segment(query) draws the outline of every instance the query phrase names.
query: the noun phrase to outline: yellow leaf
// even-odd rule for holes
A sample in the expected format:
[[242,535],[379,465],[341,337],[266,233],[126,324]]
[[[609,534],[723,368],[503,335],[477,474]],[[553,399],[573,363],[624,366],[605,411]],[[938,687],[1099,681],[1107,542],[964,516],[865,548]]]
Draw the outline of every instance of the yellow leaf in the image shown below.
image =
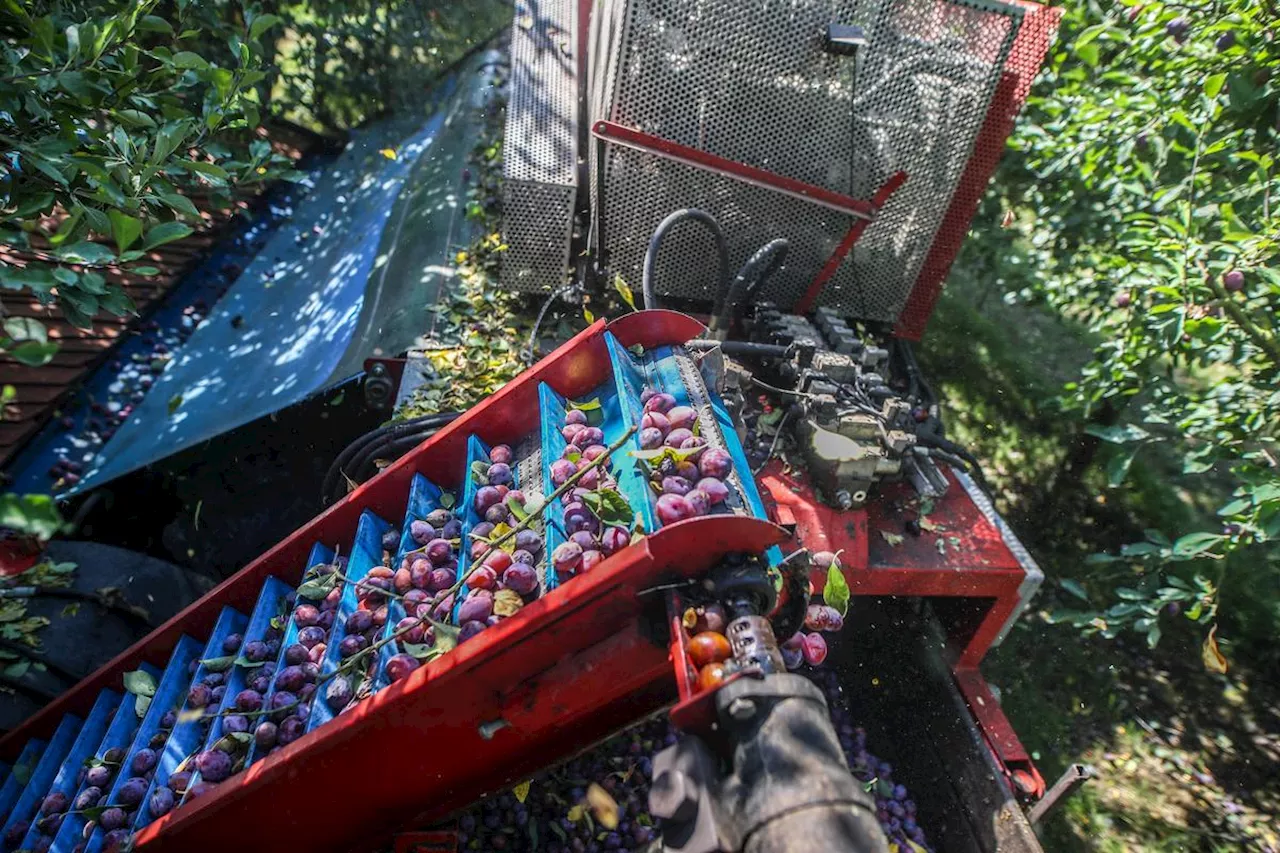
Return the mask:
[[1228,662],[1219,649],[1216,639],[1217,624],[1213,624],[1202,646],[1202,660],[1207,669],[1225,674],[1228,668]]
[[382,148],[379,152],[383,156],[388,159],[393,160],[397,159],[397,152],[392,148]]
[[927,849],[912,841],[907,838],[907,843],[909,846],[912,853],[928,853]]
[[685,610],[682,617],[683,626],[690,631],[697,625],[697,613],[695,609],[691,607]]
[[880,534],[885,541],[891,546],[899,546],[904,540],[903,535],[892,533],[881,529]]
[[526,780],[513,787],[513,792],[519,803],[523,804],[526,800],[530,791],[531,785],[531,780]]
[[621,275],[615,274],[613,285],[615,290],[627,305],[633,310],[635,310],[635,304],[633,292]]
[[261,166],[256,169],[256,173],[260,175],[265,174],[267,170],[265,169],[266,168]]
[[467,252],[461,251],[456,254],[455,260],[457,264],[463,264],[467,262],[468,256]]
[[587,800],[597,821],[608,830],[614,830],[618,824],[618,805],[612,796],[599,784],[593,782],[587,789]]
[[924,516],[919,519],[919,524],[922,530],[929,532],[935,532],[946,529],[944,527],[933,522]]
[[594,323],[595,317],[593,313],[588,309],[584,307],[582,313],[584,318],[587,323]]
[[585,814],[585,808],[582,804],[578,804],[571,807],[566,814],[567,819],[574,823],[581,821]]

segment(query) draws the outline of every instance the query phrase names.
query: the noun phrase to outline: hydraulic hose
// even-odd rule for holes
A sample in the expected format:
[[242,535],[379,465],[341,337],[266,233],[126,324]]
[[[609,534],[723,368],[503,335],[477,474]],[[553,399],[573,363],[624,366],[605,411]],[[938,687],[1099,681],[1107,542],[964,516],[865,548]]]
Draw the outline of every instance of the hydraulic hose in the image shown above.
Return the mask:
[[695,208],[685,208],[674,212],[664,219],[654,231],[645,254],[643,269],[642,288],[643,308],[654,309],[661,307],[654,291],[654,271],[659,249],[668,232],[676,225],[687,219],[702,223],[710,230],[716,243],[719,266],[719,283],[712,316],[719,314],[729,284],[728,273],[729,265],[727,244],[721,227],[712,215],[704,210]]
[[[439,428],[432,428],[385,440],[368,446],[351,466],[351,478],[358,482],[364,482],[376,473],[375,461],[380,458],[392,460],[397,459],[405,453],[430,438],[437,432]],[[373,473],[366,476],[366,472],[373,467]]]
[[789,247],[789,242],[781,237],[767,243],[759,249],[744,263],[728,287],[722,302],[718,304],[709,328],[711,335],[721,339],[726,338],[733,322],[738,316],[742,307],[752,299],[763,282],[777,270],[785,260]]
[[458,416],[458,412],[442,412],[404,421],[386,424],[361,436],[349,444],[335,459],[327,472],[322,485],[322,497],[327,498],[334,493],[340,483],[341,474],[357,456],[371,444],[385,437],[395,438],[426,429],[434,430],[447,424]]

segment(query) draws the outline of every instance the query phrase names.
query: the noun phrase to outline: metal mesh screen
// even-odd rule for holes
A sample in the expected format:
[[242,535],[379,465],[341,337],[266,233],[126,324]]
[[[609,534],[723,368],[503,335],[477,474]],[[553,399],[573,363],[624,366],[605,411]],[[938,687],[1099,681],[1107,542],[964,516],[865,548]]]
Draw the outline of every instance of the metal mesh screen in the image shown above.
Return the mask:
[[[909,179],[884,208],[819,299],[819,303],[863,319],[893,321],[902,311],[969,159],[1023,14],[1020,7],[976,0],[772,0],[749,6],[730,0],[602,0],[595,53],[609,60],[593,69],[591,116],[859,198],[867,198],[896,170],[906,170]],[[766,296],[786,306],[796,302],[849,227],[849,217],[649,155],[611,146],[602,164],[604,199],[594,207],[610,268],[638,282],[649,233],[668,212],[686,206],[705,207],[722,220],[737,265],[768,239],[783,235],[793,243],[785,271],[775,277]],[[714,284],[708,239],[693,226],[671,234],[657,268],[658,293],[709,300]],[[870,40],[854,59],[825,53],[821,39],[828,23],[860,24]]]
[[922,335],[951,266],[959,251],[988,184],[1005,149],[1005,142],[1028,96],[1035,77],[1053,39],[1062,14],[1062,8],[1043,7],[1031,2],[1019,2],[1025,13],[986,120],[975,143],[973,152],[906,306],[899,316],[895,333],[903,337],[918,340]]
[[504,288],[529,291],[550,290],[564,281],[568,264],[573,206],[577,183],[577,14],[573,0],[521,0],[517,5],[512,31],[510,100],[508,104],[504,139],[503,230],[508,249],[502,261],[502,281]]

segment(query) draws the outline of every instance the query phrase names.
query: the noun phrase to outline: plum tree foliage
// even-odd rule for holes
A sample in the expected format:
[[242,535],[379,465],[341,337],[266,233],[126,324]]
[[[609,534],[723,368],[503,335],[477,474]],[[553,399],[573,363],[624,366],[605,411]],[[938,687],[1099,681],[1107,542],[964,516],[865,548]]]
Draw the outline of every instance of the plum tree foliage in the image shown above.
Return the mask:
[[[146,252],[190,234],[204,209],[230,205],[236,187],[277,179],[289,166],[257,132],[264,108],[262,84],[272,55],[268,38],[280,19],[237,4],[126,0],[73,3],[7,1],[0,10],[0,24],[6,32],[0,75],[0,286],[32,292],[41,302],[56,303],[72,324],[88,328],[99,309],[120,315],[134,308],[123,289],[103,274],[112,268],[147,277],[158,271],[145,260]],[[38,364],[51,357],[54,348],[36,322],[6,322],[7,348],[17,359]]]
[[1280,452],[1275,435],[1280,413],[1280,342],[1277,202],[1280,198],[1275,151],[1280,128],[1280,20],[1270,4],[1238,0],[1212,3],[1070,2],[1047,71],[1038,83],[988,204],[1011,207],[1021,213],[1002,237],[970,243],[965,250],[995,272],[1011,298],[1037,299],[1096,333],[1101,342],[1078,381],[1068,384],[1059,402],[1108,445],[1106,478],[1114,488],[1160,444],[1178,454],[1187,477],[1235,478],[1235,497],[1220,509],[1220,530],[1151,532],[1119,553],[1095,555],[1094,563],[1133,563],[1132,583],[1108,609],[1080,611],[1070,617],[1079,627],[1112,635],[1125,627],[1145,632],[1152,646],[1161,638],[1161,613],[1181,613],[1208,625],[1217,622],[1218,593],[1228,568],[1276,574],[1275,542],[1280,536]]

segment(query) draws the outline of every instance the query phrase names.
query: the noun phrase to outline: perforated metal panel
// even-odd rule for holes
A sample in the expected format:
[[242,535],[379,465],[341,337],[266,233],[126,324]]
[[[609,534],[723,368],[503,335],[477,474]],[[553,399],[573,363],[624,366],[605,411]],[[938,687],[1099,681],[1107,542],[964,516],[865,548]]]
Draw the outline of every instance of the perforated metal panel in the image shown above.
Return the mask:
[[[824,291],[818,302],[860,319],[894,321],[905,306],[971,154],[1016,35],[1023,11],[1017,6],[974,0],[769,0],[751,5],[729,0],[601,0],[593,55],[605,61],[592,69],[591,119],[604,119],[723,157],[859,198],[868,198],[896,170],[908,172],[908,182],[893,196]],[[595,199],[596,226],[611,269],[638,283],[648,236],[665,215],[682,206],[705,207],[722,221],[736,267],[766,240],[783,235],[793,244],[785,269],[774,278],[764,296],[787,306],[796,302],[851,225],[850,217],[649,154],[609,145],[602,163],[592,150],[593,170],[602,169],[603,199]],[[692,225],[672,233],[657,263],[658,293],[707,300],[715,284],[709,239]],[[828,23],[861,24],[870,42],[854,59],[825,53],[821,39]]]
[[508,249],[502,260],[502,281],[504,288],[528,291],[549,291],[564,281],[568,265],[573,210],[577,185],[578,114],[577,35],[576,4],[570,0],[521,0],[517,5],[512,31],[512,73],[504,139],[503,230]]

